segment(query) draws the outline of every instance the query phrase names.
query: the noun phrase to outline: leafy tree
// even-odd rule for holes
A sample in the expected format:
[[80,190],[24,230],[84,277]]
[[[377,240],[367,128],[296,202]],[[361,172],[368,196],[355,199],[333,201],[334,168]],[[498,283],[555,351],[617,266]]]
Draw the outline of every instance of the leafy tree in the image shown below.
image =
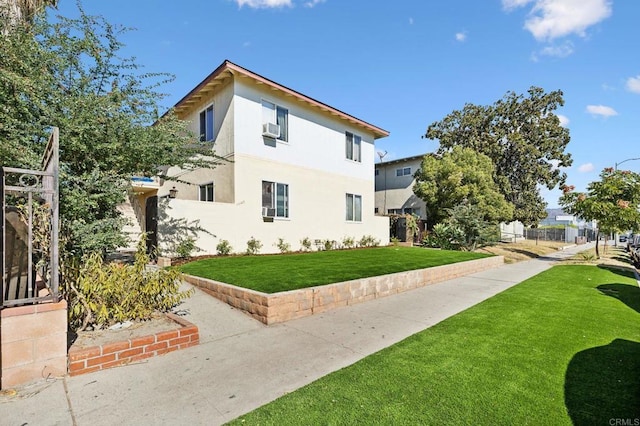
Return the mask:
[[546,186],[549,190],[566,181],[566,174],[561,172],[559,168],[570,166],[572,162],[570,154],[564,152],[570,138],[568,130],[562,127],[554,111],[564,104],[561,90],[545,93],[542,88],[532,87],[528,91],[528,98],[510,91],[500,100],[489,106],[466,104],[463,109],[454,111],[443,119],[430,125],[425,136],[430,139],[438,139],[440,144],[439,154],[446,153],[456,146],[468,147],[491,158],[495,166],[494,179],[506,200],[514,205],[515,209],[513,219],[519,220],[528,225],[533,225],[546,216],[545,210],[546,204],[540,195],[539,186]]
[[451,209],[461,204],[467,204],[476,206],[482,219],[491,222],[497,222],[511,219],[513,208],[500,193],[493,179],[494,167],[490,158],[471,149],[457,146],[448,152],[444,152],[440,157],[428,155],[422,160],[421,167],[415,174],[416,181],[413,190],[416,195],[425,201],[427,213],[427,228],[432,229],[435,224],[441,222],[449,216],[447,209]]
[[79,19],[59,17],[53,24],[38,16],[30,26],[13,26],[9,32],[3,25],[12,25],[6,20],[0,22],[0,42],[3,51],[0,60],[0,164],[18,167],[38,167],[50,125],[60,128],[61,192],[60,210],[62,233],[65,242],[64,253],[74,256],[93,251],[112,249],[125,243],[121,230],[124,220],[115,207],[124,200],[131,176],[135,174],[150,176],[156,175],[160,165],[178,165],[187,168],[212,167],[217,161],[209,145],[199,143],[197,138],[188,132],[186,124],[170,113],[158,119],[157,109],[164,96],[158,89],[173,77],[165,74],[143,72],[133,59],[120,57],[119,53],[123,45],[117,38],[126,30],[110,24],[100,17],[86,15],[80,7]]
[[3,10],[0,13],[0,17],[13,24],[29,24],[33,22],[36,16],[44,11],[47,6],[56,7],[59,0],[0,0],[0,6]]
[[640,174],[627,171],[622,171],[606,168],[601,172],[599,181],[591,182],[587,188],[587,192],[574,192],[574,186],[564,186],[562,195],[559,202],[565,211],[586,220],[596,220],[598,224],[598,233],[596,241],[596,257],[600,257],[598,244],[600,231],[611,232],[625,231],[630,229],[637,230],[640,223]]

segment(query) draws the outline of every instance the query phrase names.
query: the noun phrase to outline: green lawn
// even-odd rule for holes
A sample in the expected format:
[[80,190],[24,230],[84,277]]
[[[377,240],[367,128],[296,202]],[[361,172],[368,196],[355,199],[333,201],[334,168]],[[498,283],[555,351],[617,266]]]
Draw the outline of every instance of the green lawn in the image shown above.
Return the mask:
[[481,258],[488,255],[468,252],[425,249],[416,247],[404,247],[398,246],[351,250],[339,250],[279,255],[216,257],[192,262],[181,266],[180,270],[185,273],[267,293],[272,293],[356,279],[436,266]]
[[472,425],[527,424],[531,425],[610,424],[610,419],[640,419],[640,289],[627,273],[591,266],[558,266],[403,341],[285,396],[234,421],[238,424],[306,425],[325,424],[464,424]]

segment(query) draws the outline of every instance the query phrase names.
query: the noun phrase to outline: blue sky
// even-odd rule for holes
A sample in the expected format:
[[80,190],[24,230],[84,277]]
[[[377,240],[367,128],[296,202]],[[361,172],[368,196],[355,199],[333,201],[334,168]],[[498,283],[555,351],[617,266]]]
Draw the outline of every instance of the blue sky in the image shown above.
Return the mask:
[[[391,132],[389,137],[377,141],[377,151],[388,151],[384,161],[436,151],[438,142],[421,138],[429,125],[468,103],[485,105],[494,103],[508,91],[523,93],[533,84],[549,91],[562,89],[566,105],[557,112],[572,134],[568,149],[575,162],[567,169],[568,183],[583,191],[589,182],[597,180],[601,169],[640,155],[640,0],[397,0],[393,2],[374,0],[187,0],[176,2],[153,0],[84,0],[83,6],[88,13],[103,16],[110,22],[136,28],[121,39],[127,44],[123,54],[136,57],[146,71],[174,73],[176,80],[163,88],[169,95],[164,105],[169,108],[226,59]],[[57,14],[77,16],[74,0],[60,0]],[[542,191],[551,208],[556,206],[560,191]],[[640,161],[629,161],[619,167],[640,173]]]

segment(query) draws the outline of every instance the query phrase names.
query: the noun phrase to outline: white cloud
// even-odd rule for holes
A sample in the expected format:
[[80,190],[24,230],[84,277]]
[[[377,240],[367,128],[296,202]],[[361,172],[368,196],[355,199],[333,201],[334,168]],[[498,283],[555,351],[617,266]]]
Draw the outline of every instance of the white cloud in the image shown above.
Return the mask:
[[563,115],[559,114],[557,114],[557,118],[558,117],[560,122],[560,126],[561,126],[566,128],[570,122],[569,118]]
[[578,167],[578,171],[581,173],[585,173],[592,172],[594,169],[594,165],[591,163],[587,163],[583,164]]
[[250,41],[246,41],[241,45],[246,48],[251,46],[251,42]]
[[409,24],[412,25],[414,24],[414,20],[411,16],[409,19]]
[[636,76],[638,77],[631,77],[627,79],[626,86],[627,90],[634,93],[640,94],[640,75]]
[[460,42],[464,42],[465,41],[467,37],[467,33],[465,32],[459,32],[455,34],[455,36],[456,40]]
[[601,105],[588,105],[586,109],[589,114],[605,117],[615,116],[618,115],[617,111],[610,107]]
[[544,41],[575,34],[585,36],[586,29],[609,17],[612,12],[612,0],[502,0],[503,8],[508,11],[533,3],[527,19],[524,26],[537,40]]
[[540,50],[539,54],[544,56],[561,57],[566,57],[572,54],[574,50],[573,49],[573,43],[569,41],[565,41],[565,42],[559,45],[551,45],[547,46]]
[[535,0],[502,0],[503,7],[507,10],[511,10],[516,8],[521,7]]
[[317,5],[318,4],[323,3],[327,0],[310,0],[305,3],[305,6],[311,8]]
[[234,0],[238,5],[240,7],[247,6],[251,8],[270,8],[289,7],[293,7],[292,0]]

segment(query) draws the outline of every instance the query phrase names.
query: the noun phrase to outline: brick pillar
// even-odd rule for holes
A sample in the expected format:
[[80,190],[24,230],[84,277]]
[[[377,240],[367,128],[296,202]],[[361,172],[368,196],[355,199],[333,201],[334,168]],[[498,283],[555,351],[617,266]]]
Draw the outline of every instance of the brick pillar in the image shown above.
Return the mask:
[[67,304],[64,300],[57,303],[48,303],[8,308],[0,310],[0,363],[1,375],[0,390],[25,384],[50,377],[60,377],[65,375],[67,370]]

